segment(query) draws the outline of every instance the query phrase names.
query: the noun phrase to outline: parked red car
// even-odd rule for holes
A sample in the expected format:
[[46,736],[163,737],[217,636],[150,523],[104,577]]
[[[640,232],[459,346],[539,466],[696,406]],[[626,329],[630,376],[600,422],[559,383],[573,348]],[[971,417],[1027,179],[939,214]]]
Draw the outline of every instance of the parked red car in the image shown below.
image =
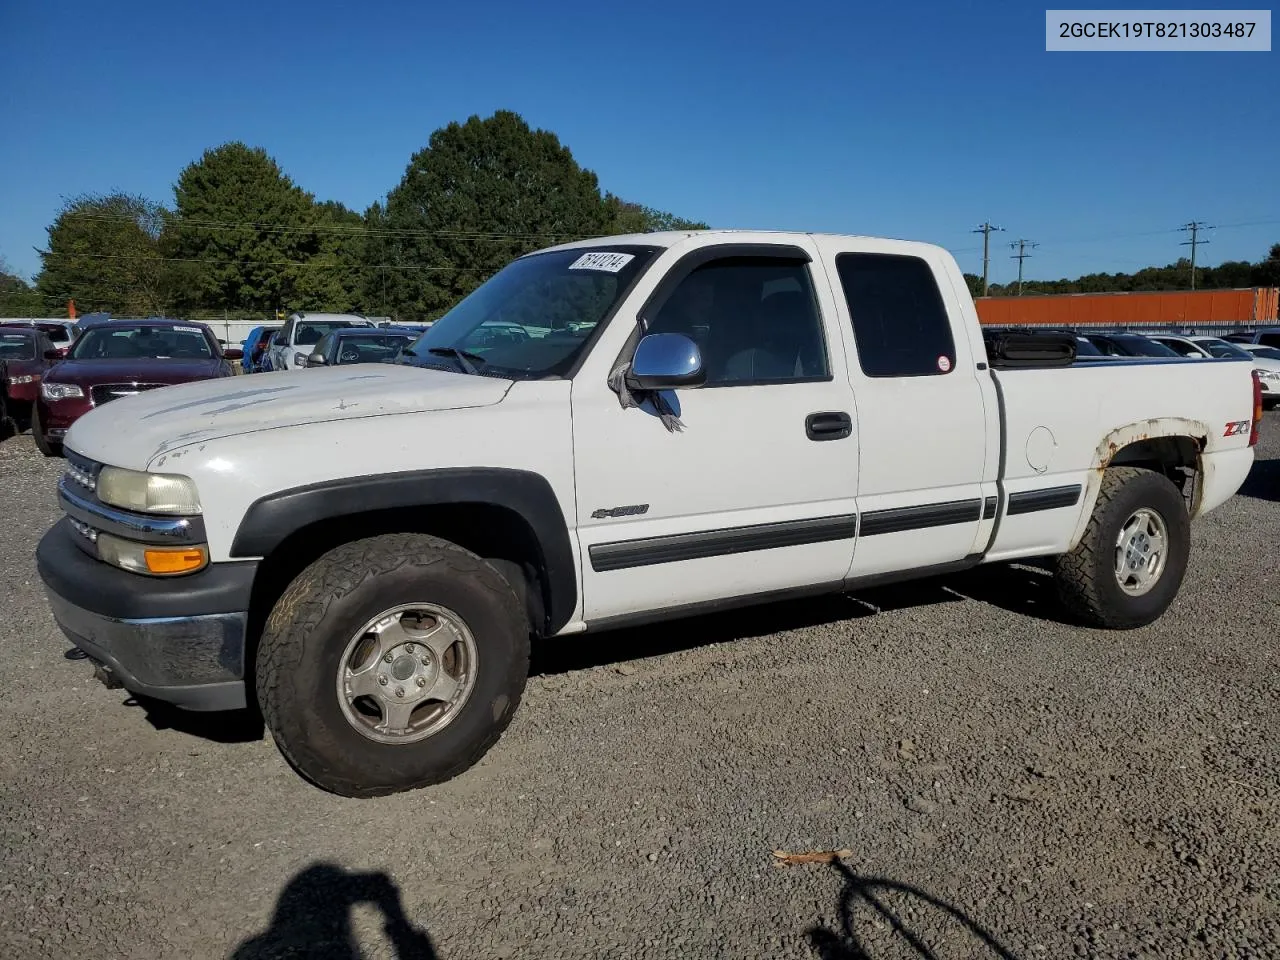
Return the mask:
[[22,430],[29,421],[45,372],[52,362],[47,356],[56,350],[48,336],[38,328],[27,326],[0,326],[0,439],[12,429],[16,432]]
[[235,375],[230,361],[240,359],[240,349],[222,350],[211,329],[202,324],[171,320],[106,320],[83,326],[66,359],[54,365],[44,376],[31,427],[38,448],[47,456],[60,456],[64,436],[74,421],[93,408],[115,399],[164,386]]

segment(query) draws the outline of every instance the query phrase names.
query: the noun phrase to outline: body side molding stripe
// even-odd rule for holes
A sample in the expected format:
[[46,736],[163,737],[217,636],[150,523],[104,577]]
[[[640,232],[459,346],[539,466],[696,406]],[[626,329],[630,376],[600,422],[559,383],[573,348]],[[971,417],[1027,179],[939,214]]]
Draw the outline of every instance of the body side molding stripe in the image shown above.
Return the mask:
[[975,522],[981,518],[982,500],[972,499],[903,507],[872,511],[862,515],[859,536],[872,536],[967,522]]
[[1078,503],[1082,489],[1080,484],[1061,486],[1013,493],[1009,495],[1007,512],[1010,516],[1074,506]]
[[760,550],[854,538],[857,524],[856,514],[763,524],[591,545],[588,550],[592,570],[600,572],[686,560],[713,557]]

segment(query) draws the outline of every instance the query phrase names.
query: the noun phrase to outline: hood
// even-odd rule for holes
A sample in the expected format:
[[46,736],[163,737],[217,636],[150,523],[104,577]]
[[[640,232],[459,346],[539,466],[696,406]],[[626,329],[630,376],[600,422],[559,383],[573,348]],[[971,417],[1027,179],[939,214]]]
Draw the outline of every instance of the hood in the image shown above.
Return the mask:
[[1280,371],[1280,360],[1255,355],[1251,358],[1255,368],[1270,372],[1276,372]]
[[395,364],[370,364],[227,377],[144,392],[112,401],[76,420],[65,439],[67,447],[102,462],[141,470],[152,458],[188,444],[248,433],[313,423],[484,406],[500,402],[512,381]]
[[121,358],[123,359],[62,360],[49,370],[46,379],[51,382],[90,386],[112,383],[154,383],[177,384],[217,377],[224,362],[219,359],[181,359]]

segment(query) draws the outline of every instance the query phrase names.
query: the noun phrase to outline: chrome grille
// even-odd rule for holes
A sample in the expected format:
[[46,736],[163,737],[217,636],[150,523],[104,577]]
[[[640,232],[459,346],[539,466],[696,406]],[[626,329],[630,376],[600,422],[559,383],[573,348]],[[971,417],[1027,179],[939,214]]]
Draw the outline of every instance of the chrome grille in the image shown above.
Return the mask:
[[95,406],[126,396],[130,396],[144,391],[159,388],[167,385],[160,383],[122,383],[120,384],[100,384],[90,388],[90,396]]

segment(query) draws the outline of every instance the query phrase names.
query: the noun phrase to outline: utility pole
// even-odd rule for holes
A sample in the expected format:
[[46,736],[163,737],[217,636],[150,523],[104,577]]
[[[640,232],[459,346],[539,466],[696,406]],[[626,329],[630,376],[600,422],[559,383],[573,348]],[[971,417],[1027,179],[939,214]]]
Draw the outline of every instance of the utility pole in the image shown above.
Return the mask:
[[1037,247],[1039,243],[1026,240],[1021,238],[1015,242],[1010,244],[1010,249],[1016,249],[1018,252],[1010,257],[1013,259],[1017,259],[1019,264],[1018,270],[1017,291],[1017,295],[1021,296],[1023,281],[1023,261],[1032,256],[1030,253],[1025,252],[1027,247],[1033,248]]
[[990,224],[989,222],[984,222],[971,232],[982,233],[984,237],[983,256],[983,296],[988,296],[989,251],[989,236],[992,231],[1003,231],[1004,228]]
[[1191,249],[1190,263],[1191,267],[1191,290],[1195,291],[1196,281],[1196,254],[1198,245],[1206,245],[1211,241],[1198,239],[1198,231],[1208,229],[1208,225],[1200,221],[1192,221],[1180,228],[1180,232],[1189,232],[1191,238],[1179,245],[1189,245]]

